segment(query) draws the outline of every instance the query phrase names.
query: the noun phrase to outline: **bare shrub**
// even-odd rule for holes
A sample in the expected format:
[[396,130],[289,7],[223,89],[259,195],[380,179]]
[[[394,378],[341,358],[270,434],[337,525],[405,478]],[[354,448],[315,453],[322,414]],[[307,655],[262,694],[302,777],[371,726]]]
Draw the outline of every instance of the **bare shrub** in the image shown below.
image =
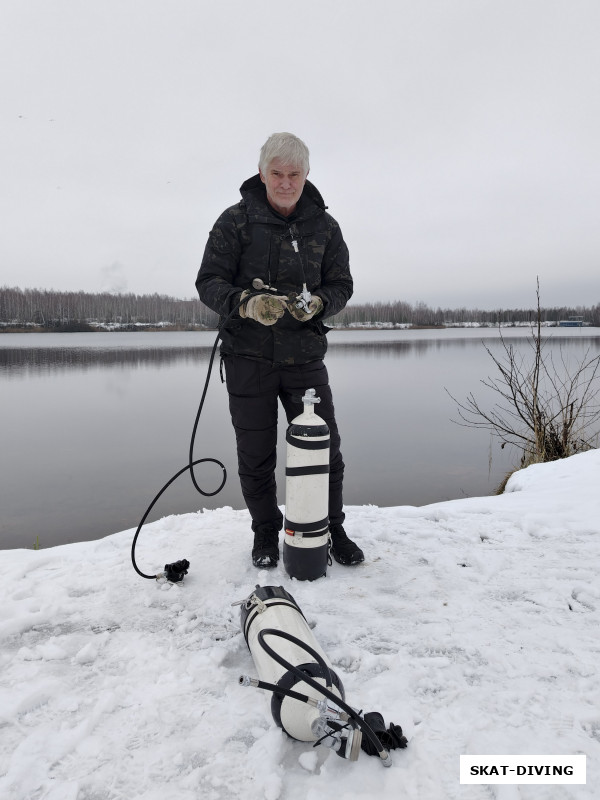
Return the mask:
[[575,365],[570,365],[561,346],[558,359],[547,351],[542,335],[539,282],[537,292],[537,323],[532,327],[528,353],[521,354],[500,334],[503,352],[498,357],[484,344],[486,350],[497,370],[496,376],[485,379],[480,382],[495,394],[495,402],[490,409],[485,408],[471,392],[463,403],[450,395],[457,405],[461,423],[467,427],[487,429],[501,442],[501,446],[514,445],[521,454],[520,465],[557,460],[595,447],[597,442],[600,407],[597,402],[600,374],[600,356],[590,356],[589,348]]

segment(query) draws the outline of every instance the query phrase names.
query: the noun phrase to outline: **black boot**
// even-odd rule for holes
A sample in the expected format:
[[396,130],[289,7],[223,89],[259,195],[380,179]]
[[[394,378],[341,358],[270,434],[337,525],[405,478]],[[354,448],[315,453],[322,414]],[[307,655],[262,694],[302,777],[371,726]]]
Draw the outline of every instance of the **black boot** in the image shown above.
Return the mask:
[[364,553],[353,541],[349,539],[344,529],[342,524],[334,524],[329,527],[331,538],[331,553],[334,559],[339,563],[343,565],[355,565],[364,562]]
[[272,568],[276,567],[279,557],[278,538],[279,532],[272,524],[264,524],[256,526],[252,554],[252,559],[254,567],[263,568]]

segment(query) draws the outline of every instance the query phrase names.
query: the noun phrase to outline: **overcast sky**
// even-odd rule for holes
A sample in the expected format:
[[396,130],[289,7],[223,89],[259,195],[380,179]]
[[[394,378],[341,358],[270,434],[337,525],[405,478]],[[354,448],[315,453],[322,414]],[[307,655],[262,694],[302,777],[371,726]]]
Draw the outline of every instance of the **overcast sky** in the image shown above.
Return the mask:
[[259,147],[272,132],[290,130],[305,140],[311,151],[311,179],[320,190],[349,243],[356,301],[420,300],[434,307],[529,307],[535,304],[536,275],[540,277],[542,305],[600,303],[600,1],[592,0],[307,0],[295,3],[254,0],[0,0],[0,183],[0,285],[66,290],[156,292],[184,298],[195,296],[194,282],[209,230],[221,211],[238,201],[241,182],[256,173]]

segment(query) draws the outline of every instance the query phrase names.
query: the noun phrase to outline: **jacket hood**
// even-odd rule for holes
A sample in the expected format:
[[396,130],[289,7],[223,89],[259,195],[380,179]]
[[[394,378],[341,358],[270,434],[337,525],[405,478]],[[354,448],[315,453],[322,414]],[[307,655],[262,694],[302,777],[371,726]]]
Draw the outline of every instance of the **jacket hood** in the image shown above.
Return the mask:
[[242,201],[246,206],[249,216],[258,220],[270,219],[272,222],[274,216],[285,221],[291,221],[309,218],[319,211],[323,211],[327,208],[319,191],[311,182],[307,180],[296,208],[290,218],[284,217],[274,210],[267,200],[266,189],[258,173],[244,182],[240,188],[240,192],[242,196]]

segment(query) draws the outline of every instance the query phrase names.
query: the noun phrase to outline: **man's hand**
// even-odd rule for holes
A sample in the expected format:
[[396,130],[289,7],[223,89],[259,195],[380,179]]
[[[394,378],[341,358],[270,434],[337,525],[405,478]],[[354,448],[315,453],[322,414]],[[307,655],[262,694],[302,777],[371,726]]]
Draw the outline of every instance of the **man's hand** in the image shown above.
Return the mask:
[[[242,304],[239,309],[240,318],[248,318],[267,326],[275,324],[279,318],[283,316],[288,298],[285,296],[266,294],[258,294],[252,296],[247,302]],[[245,290],[242,294],[240,299],[242,300],[250,294],[249,290]]]
[[295,298],[289,300],[287,304],[287,309],[293,317],[302,322],[305,322],[309,320],[314,316],[322,311],[323,307],[323,300],[317,295],[313,295],[308,305],[308,311],[296,308],[295,302]]

